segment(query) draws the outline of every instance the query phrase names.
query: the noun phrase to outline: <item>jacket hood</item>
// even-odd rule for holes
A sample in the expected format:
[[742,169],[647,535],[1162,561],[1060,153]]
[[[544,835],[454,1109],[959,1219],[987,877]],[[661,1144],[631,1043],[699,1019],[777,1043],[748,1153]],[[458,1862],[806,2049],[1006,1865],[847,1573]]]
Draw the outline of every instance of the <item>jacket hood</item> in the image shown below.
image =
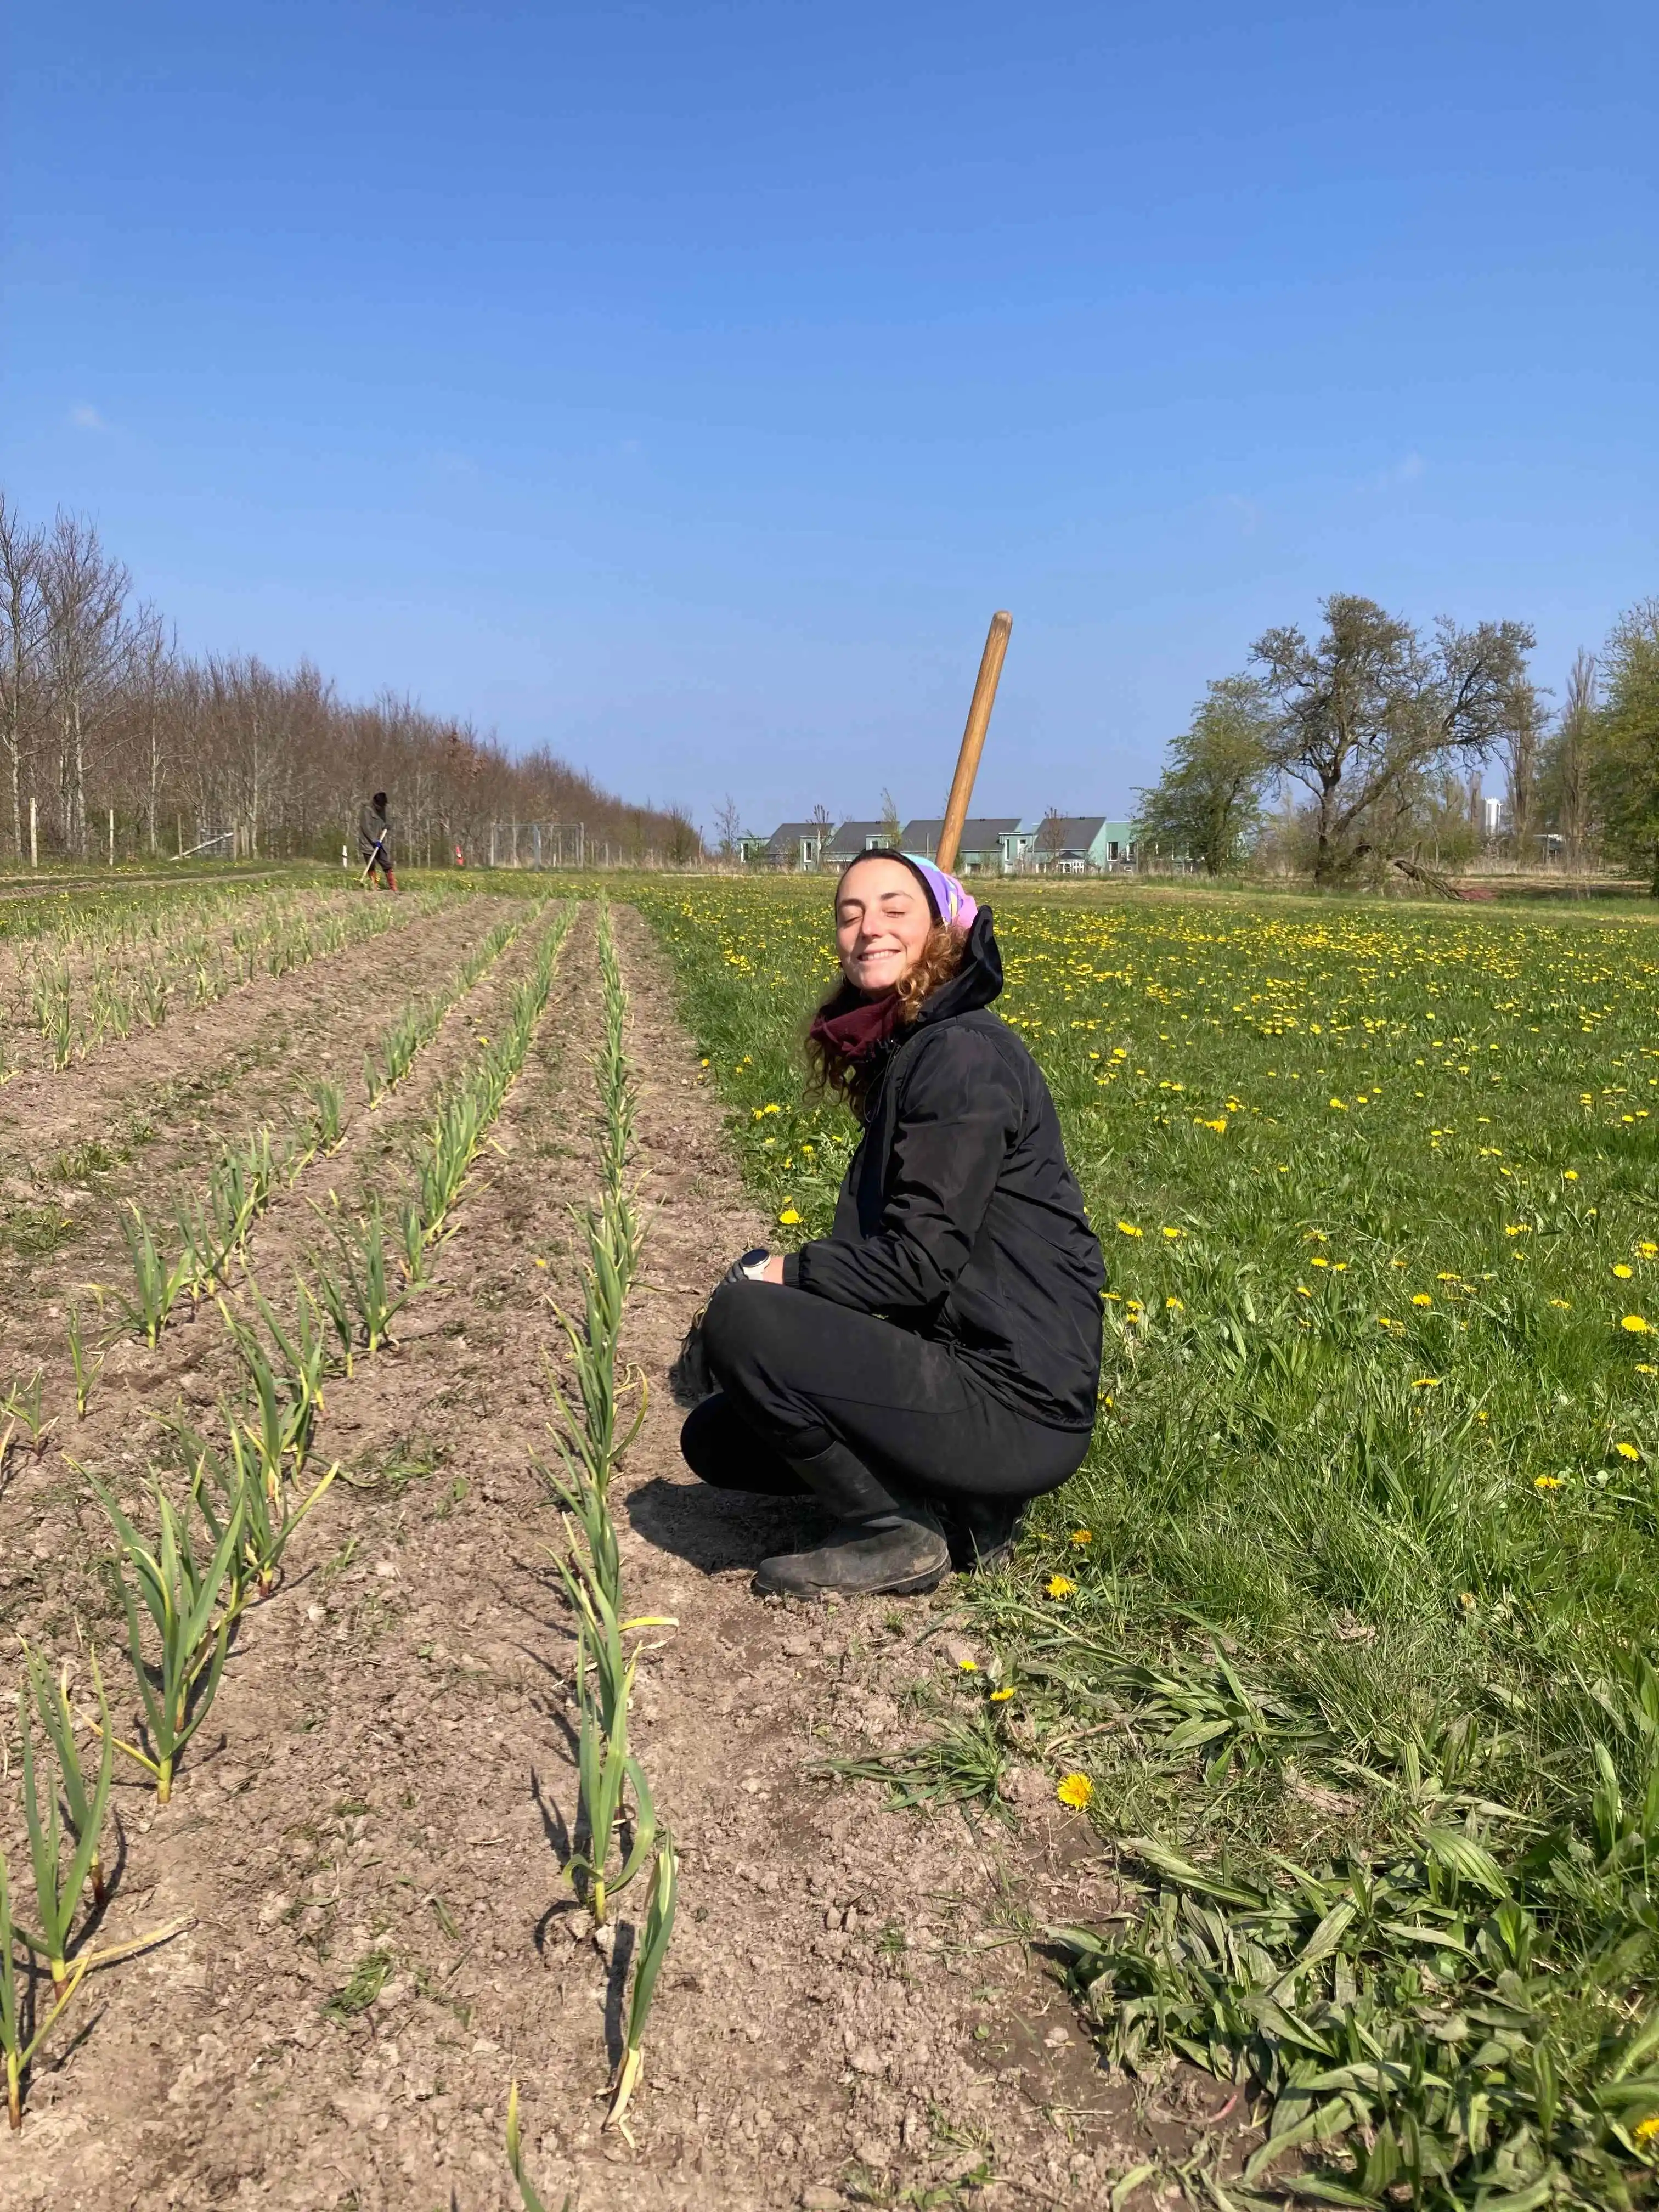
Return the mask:
[[958,1016],[986,1007],[1000,995],[1005,983],[1002,963],[994,931],[992,909],[981,904],[969,930],[963,963],[956,974],[928,997],[915,1017],[917,1026]]

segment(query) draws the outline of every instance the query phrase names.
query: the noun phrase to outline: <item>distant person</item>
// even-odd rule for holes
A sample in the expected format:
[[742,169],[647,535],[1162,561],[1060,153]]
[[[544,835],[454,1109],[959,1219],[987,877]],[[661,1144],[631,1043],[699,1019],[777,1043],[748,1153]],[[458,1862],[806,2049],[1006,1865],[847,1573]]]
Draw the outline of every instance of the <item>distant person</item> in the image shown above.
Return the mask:
[[378,870],[386,890],[395,892],[397,888],[391,855],[391,826],[387,813],[387,794],[383,791],[376,793],[361,811],[358,831],[358,853],[365,866],[365,878],[374,881]]
[[821,1089],[848,1102],[864,1126],[829,1233],[786,1257],[757,1249],[735,1263],[708,1305],[700,1342],[711,1389],[684,1425],[681,1451],[693,1471],[714,1487],[817,1499],[836,1524],[816,1545],[763,1562],[755,1585],[762,1594],[908,1593],[931,1589],[950,1568],[1003,1564],[1026,1501],[1059,1487],[1081,1466],[1091,1437],[1102,1353],[1103,1257],[1066,1159],[1056,1114],[1042,1073],[1018,1036],[988,1010],[1003,982],[990,912],[927,859],[890,852],[864,854],[842,872],[834,922],[842,978],[812,1023],[808,1050]]

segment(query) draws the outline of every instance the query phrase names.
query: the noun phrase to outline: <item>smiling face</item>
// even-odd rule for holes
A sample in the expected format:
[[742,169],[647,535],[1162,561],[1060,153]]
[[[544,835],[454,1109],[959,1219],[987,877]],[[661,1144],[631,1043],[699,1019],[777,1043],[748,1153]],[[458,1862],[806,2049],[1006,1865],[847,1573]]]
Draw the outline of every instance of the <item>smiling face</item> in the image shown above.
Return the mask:
[[842,878],[837,891],[836,912],[838,955],[847,981],[864,994],[876,998],[893,989],[917,963],[935,923],[927,894],[911,870],[897,860],[878,855],[854,863]]

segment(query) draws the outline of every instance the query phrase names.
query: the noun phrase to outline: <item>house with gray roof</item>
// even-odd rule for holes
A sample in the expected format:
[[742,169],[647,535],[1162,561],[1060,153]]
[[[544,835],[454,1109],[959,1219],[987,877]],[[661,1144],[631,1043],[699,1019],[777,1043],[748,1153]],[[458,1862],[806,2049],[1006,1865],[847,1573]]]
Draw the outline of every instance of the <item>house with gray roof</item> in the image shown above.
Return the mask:
[[[957,872],[1006,872],[1010,864],[1006,841],[1019,833],[1021,826],[1018,817],[969,817],[964,823],[957,858]],[[903,825],[902,848],[924,858],[935,858],[944,826],[943,817],[915,819]]]
[[829,833],[823,823],[810,821],[781,823],[766,841],[760,855],[764,864],[780,870],[810,869],[817,865]]
[[848,821],[841,824],[823,849],[823,859],[842,867],[869,850],[885,848],[890,841],[880,821]]

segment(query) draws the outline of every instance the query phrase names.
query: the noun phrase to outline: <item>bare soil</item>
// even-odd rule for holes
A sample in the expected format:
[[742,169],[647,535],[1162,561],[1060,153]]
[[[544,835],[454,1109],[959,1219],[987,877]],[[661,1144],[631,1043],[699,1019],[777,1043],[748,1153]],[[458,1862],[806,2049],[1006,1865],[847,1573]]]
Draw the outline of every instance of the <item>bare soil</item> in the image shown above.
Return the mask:
[[[1090,1832],[1033,1770],[1018,1777],[1007,1817],[890,1811],[880,1790],[824,1778],[825,1756],[914,1741],[918,1700],[960,1695],[965,1617],[957,1587],[927,1600],[792,1607],[750,1595],[754,1563],[798,1533],[797,1509],[708,1493],[680,1463],[665,1372],[687,1323],[731,1255],[768,1234],[742,1191],[654,945],[631,912],[617,915],[641,1085],[638,1165],[651,1225],[625,1346],[649,1386],[649,1413],[618,1484],[625,1581],[634,1608],[677,1617],[641,1665],[635,1741],[683,1854],[680,1914],[626,2139],[601,2127],[621,2027],[638,1891],[624,1893],[612,1944],[596,1947],[563,1869],[576,1808],[569,1626],[546,1551],[559,1530],[532,1460],[548,1449],[544,1358],[558,1356],[553,1298],[570,1291],[574,1206],[592,1188],[596,1135],[590,1066],[599,1006],[591,908],[566,939],[546,1018],[441,1251],[438,1285],[407,1310],[396,1345],[330,1384],[318,1451],[348,1470],[296,1540],[286,1583],[244,1618],[219,1696],[167,1808],[121,1775],[118,1876],[100,1943],[190,1916],[179,1937],[91,1979],[35,2071],[23,2133],[0,2144],[0,2202],[10,2208],[309,2207],[496,2212],[517,2203],[501,2143],[508,2082],[520,2081],[528,2164],[550,2212],[608,2208],[1099,2204],[1133,2166],[1163,2160],[1133,2204],[1189,2201],[1176,2167],[1230,2168],[1237,2143],[1201,2123],[1224,2099],[1206,2076],[1176,2075],[1160,2102],[1102,2075],[1032,1933],[1114,1905],[1112,1870]],[[0,1474],[0,1617],[59,1656],[94,1634],[118,1679],[110,1606],[92,1570],[102,1527],[59,1449],[133,1488],[149,1449],[141,1409],[213,1396],[225,1373],[217,1322],[204,1316],[149,1353],[125,1344],[79,1425],[52,1371],[59,1431]],[[262,1272],[299,1249],[303,1189],[262,1226]],[[246,1036],[215,1026],[216,1008],[173,1038],[206,1068]],[[0,1842],[25,1880],[15,1784],[0,1786]],[[435,1084],[483,1000],[410,1084]],[[431,969],[453,957],[434,922],[419,933]]]

